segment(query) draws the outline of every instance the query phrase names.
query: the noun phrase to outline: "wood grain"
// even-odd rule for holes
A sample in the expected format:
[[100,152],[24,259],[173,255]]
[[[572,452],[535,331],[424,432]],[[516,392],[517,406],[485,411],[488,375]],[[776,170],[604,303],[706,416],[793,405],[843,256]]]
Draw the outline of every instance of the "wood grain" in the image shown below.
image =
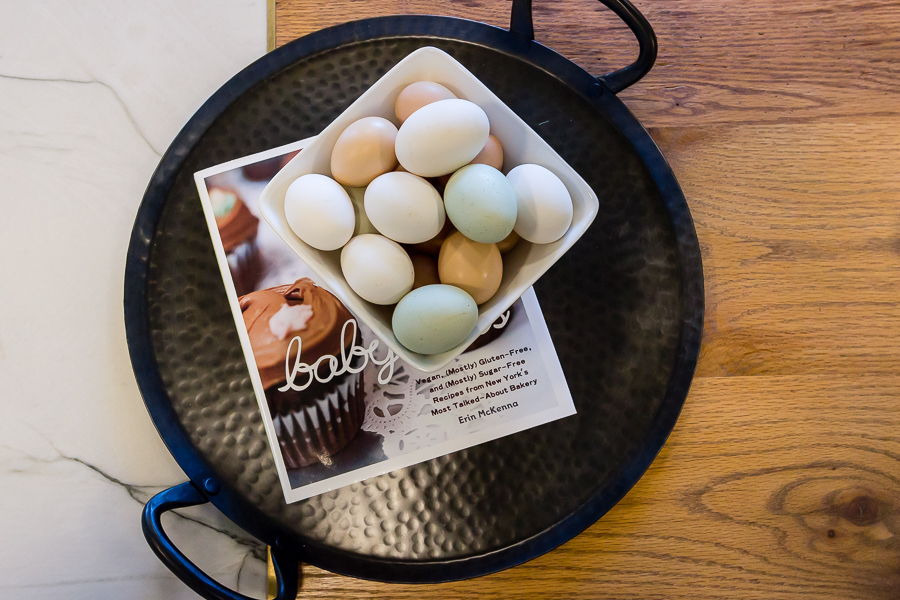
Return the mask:
[[[799,1],[776,3],[766,0],[641,0],[634,2],[655,28],[661,49],[655,67],[642,82],[620,95],[647,127],[696,126],[717,123],[800,123],[815,120],[837,121],[865,116],[896,117],[900,112],[900,4],[892,0]],[[613,14],[595,0],[534,0],[536,39],[598,75],[630,63],[637,56],[637,46],[630,32]],[[467,18],[506,28],[511,2],[491,0],[450,1],[446,0],[277,0],[277,45],[317,30],[351,20],[391,14],[438,14]]]
[[[515,569],[472,581],[430,586],[395,586],[350,579],[305,566],[301,597],[372,598],[763,598],[892,599],[900,597],[900,203],[900,4],[893,0],[793,1],[637,0],[660,38],[660,57],[650,75],[619,95],[649,130],[672,165],[688,199],[703,250],[707,307],[703,346],[694,384],[678,425],[657,460],[626,498],[599,522],[563,547]],[[611,13],[593,0],[535,0],[536,38],[597,75],[629,63],[637,53],[633,38]],[[376,1],[277,0],[277,44],[347,20],[397,13],[447,14],[507,26],[510,1],[380,0]]]
[[900,136],[894,120],[878,117],[855,123],[813,123],[782,125],[684,127],[650,130],[672,164],[687,196],[702,245],[707,304],[704,343],[697,376],[819,374],[897,374],[900,363],[900,305],[900,214],[897,210],[900,197]]
[[553,597],[582,598],[799,598],[895,599],[900,566],[900,462],[900,413],[897,409],[900,376],[876,376],[862,381],[852,376],[765,377],[698,378],[677,427],[652,467],[619,505],[588,530],[556,551],[509,571],[471,581],[433,586],[387,585],[341,577],[304,565],[303,597],[362,598],[366,597],[467,599]]

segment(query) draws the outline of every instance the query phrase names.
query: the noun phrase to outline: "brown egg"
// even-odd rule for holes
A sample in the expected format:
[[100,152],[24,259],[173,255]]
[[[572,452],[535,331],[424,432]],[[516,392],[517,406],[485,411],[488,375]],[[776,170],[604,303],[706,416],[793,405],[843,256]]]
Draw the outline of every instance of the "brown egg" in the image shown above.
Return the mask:
[[437,190],[443,195],[446,185],[450,178],[455,172],[428,179],[430,180]]
[[378,176],[393,170],[398,164],[394,149],[394,145],[398,130],[389,120],[379,117],[365,117],[352,123],[341,133],[334,146],[331,157],[331,167],[332,175],[340,184],[350,187],[364,187]]
[[412,290],[423,286],[441,283],[438,270],[438,262],[434,257],[419,253],[408,253],[413,265],[415,276]]
[[435,237],[428,241],[416,244],[410,246],[410,248],[416,251],[427,254],[434,257],[438,257],[442,245],[447,236],[456,230],[449,218],[447,218],[440,232]]
[[517,244],[519,242],[520,238],[516,232],[512,231],[506,238],[497,243],[498,248],[501,254],[505,254],[514,248]]
[[484,147],[469,164],[485,164],[493,167],[498,170],[502,170],[503,158],[503,151],[498,139],[494,136],[490,135]]
[[477,304],[487,302],[496,292],[500,285],[503,267],[501,256],[496,244],[486,244],[473,241],[457,231],[446,238],[442,246],[438,261],[438,267],[441,283],[459,287],[471,295]]
[[395,104],[395,113],[401,124],[414,112],[425,105],[441,100],[458,98],[451,91],[442,85],[433,82],[425,81],[421,81],[409,85],[401,91]]

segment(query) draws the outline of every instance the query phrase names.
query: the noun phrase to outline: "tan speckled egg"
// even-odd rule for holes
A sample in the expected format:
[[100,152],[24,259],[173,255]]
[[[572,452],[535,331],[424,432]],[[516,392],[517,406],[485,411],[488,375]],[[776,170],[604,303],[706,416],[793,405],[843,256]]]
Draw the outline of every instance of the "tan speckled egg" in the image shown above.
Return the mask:
[[443,85],[428,81],[421,81],[409,85],[401,91],[395,104],[395,113],[401,124],[414,112],[425,105],[441,100],[458,98],[457,96]]
[[434,257],[419,253],[410,253],[409,255],[412,262],[415,274],[413,288],[416,289],[428,285],[437,284],[441,283],[439,276],[437,260]]
[[395,142],[398,131],[394,124],[382,117],[365,117],[350,124],[339,136],[332,150],[331,161],[332,176],[341,184],[350,187],[365,187],[375,178],[396,168],[398,164],[395,152]]
[[498,170],[502,170],[503,158],[503,151],[499,141],[495,136],[490,135],[484,147],[479,153],[469,164],[486,164]]
[[501,241],[497,243],[498,248],[501,254],[505,254],[511,250],[516,246],[520,239],[519,235],[513,230],[508,236]]
[[441,283],[456,286],[470,294],[478,305],[489,300],[497,291],[501,283],[503,268],[502,259],[496,244],[487,244],[476,242],[467,238],[458,231],[447,237],[442,246],[438,261],[438,267]]

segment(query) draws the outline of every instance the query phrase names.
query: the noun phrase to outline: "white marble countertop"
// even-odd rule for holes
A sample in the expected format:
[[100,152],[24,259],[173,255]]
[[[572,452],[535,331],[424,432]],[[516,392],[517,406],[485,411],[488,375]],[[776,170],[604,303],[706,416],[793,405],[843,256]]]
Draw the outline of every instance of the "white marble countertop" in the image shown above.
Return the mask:
[[[154,557],[141,533],[140,515],[144,502],[157,491],[187,480],[164,446],[146,412],[133,377],[125,341],[122,301],[125,257],[133,221],[145,187],[164,150],[193,112],[226,80],[266,51],[266,0],[158,0],[147,2],[37,0],[0,3],[0,180],[2,184],[0,230],[0,391],[0,535],[0,598],[48,598],[197,598]],[[265,548],[207,506],[168,518],[167,527],[176,544],[216,579],[256,597],[265,597]]]

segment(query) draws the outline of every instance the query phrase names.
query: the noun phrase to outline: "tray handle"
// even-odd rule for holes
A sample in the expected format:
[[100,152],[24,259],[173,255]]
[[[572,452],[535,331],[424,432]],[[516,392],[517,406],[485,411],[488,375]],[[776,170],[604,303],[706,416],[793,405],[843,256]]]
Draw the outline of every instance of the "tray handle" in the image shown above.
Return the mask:
[[[151,498],[144,508],[142,515],[142,527],[146,540],[157,557],[183,582],[199,595],[208,600],[254,600],[222,585],[210,577],[189,560],[173,543],[162,528],[161,517],[165,512],[178,508],[200,505],[210,501],[189,481],[163,491]],[[296,598],[299,584],[299,565],[297,560],[273,546],[271,554],[276,578],[276,600],[292,600]]]
[[[617,93],[634,84],[650,71],[654,64],[658,53],[658,42],[652,27],[640,11],[628,0],[599,0],[623,20],[629,27],[639,43],[639,55],[635,62],[628,66],[596,78],[612,92]],[[510,31],[530,41],[534,40],[534,33],[532,7],[532,0],[513,0],[510,27]]]

